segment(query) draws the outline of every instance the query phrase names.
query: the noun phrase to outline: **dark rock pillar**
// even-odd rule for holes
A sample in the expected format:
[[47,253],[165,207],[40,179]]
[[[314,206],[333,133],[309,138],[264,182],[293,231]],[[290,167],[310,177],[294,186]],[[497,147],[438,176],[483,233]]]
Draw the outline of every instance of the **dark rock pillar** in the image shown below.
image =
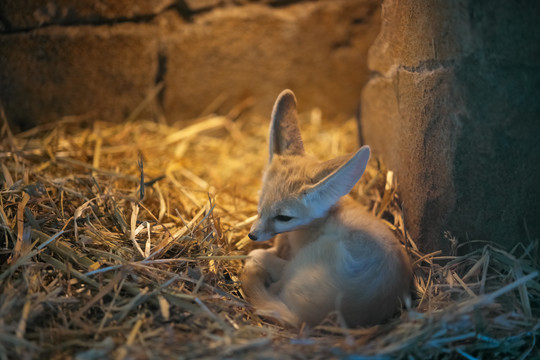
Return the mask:
[[526,224],[531,238],[540,236],[540,192],[537,184],[540,179],[540,29],[538,25],[540,1],[503,1],[386,0],[383,6],[381,33],[369,52],[369,66],[373,74],[363,93],[361,124],[364,138],[396,173],[405,210],[406,221],[412,235],[428,250],[440,248],[447,249],[449,244],[441,234],[447,229],[461,241],[469,238],[495,241],[509,248],[520,241],[527,242]]

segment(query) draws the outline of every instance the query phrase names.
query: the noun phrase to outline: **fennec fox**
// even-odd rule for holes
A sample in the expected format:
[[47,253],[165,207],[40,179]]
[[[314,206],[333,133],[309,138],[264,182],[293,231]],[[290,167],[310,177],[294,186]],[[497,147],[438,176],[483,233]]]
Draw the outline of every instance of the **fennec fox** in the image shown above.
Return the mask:
[[379,323],[395,313],[402,298],[408,296],[411,271],[409,260],[396,238],[385,225],[358,205],[348,194],[364,172],[370,155],[370,147],[364,146],[352,155],[321,162],[305,154],[302,140],[296,117],[296,98],[290,90],[285,90],[278,97],[273,110],[269,136],[270,148],[269,162],[263,178],[263,184],[258,206],[258,216],[249,233],[249,239],[256,241],[266,241],[277,235],[274,246],[268,250],[258,249],[251,252],[241,277],[245,294],[260,313],[276,318],[297,327],[304,322],[311,326],[318,325],[330,312],[337,311],[349,326],[365,326]]

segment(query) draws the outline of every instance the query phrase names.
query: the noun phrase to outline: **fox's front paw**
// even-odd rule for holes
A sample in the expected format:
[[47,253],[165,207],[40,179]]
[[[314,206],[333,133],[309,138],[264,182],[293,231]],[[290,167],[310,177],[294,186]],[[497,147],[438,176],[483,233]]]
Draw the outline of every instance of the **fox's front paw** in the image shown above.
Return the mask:
[[250,258],[246,262],[244,266],[243,272],[243,276],[252,279],[259,279],[260,282],[264,283],[265,287],[267,288],[271,285],[272,281],[271,277],[269,273],[265,267],[264,259],[266,255],[264,253],[265,251],[261,249],[257,249],[250,252],[249,254]]
[[265,260],[268,256],[269,255],[267,250],[261,249],[256,249],[251,251],[248,255],[251,258],[247,261],[249,262],[253,262],[260,265],[262,267],[265,262]]
[[250,259],[246,262],[244,270],[264,280],[264,283],[267,288],[280,280],[286,263],[286,261],[276,256],[273,252],[262,249],[257,249],[249,252]]

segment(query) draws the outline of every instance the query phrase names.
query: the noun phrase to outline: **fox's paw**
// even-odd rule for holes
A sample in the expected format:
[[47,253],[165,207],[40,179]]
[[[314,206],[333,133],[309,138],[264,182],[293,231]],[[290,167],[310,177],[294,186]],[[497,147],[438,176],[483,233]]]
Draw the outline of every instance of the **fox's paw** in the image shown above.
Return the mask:
[[247,260],[243,271],[248,273],[252,276],[256,276],[263,280],[265,285],[267,288],[281,279],[287,261],[280,258],[270,251],[262,249],[257,249],[249,252],[250,259]]
[[253,279],[259,279],[259,281],[263,282],[267,289],[271,284],[273,282],[270,274],[267,269],[267,259],[268,255],[266,251],[262,249],[257,249],[252,251],[247,255],[251,257],[246,261],[243,271],[244,275]]
[[251,251],[248,255],[249,257],[246,261],[244,267],[244,272],[257,273],[261,271],[265,271],[264,268],[264,250],[260,249],[259,249]]

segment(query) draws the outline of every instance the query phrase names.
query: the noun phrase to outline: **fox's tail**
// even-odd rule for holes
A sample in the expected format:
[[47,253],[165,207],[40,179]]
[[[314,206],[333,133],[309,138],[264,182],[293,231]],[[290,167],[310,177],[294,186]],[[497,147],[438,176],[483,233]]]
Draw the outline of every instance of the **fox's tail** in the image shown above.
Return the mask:
[[261,316],[268,317],[297,328],[301,326],[302,322],[297,315],[294,314],[278,294],[273,293],[265,284],[265,279],[267,275],[265,270],[258,266],[255,265],[251,266],[246,266],[241,276],[242,286],[245,293],[249,301],[256,309],[256,313]]

